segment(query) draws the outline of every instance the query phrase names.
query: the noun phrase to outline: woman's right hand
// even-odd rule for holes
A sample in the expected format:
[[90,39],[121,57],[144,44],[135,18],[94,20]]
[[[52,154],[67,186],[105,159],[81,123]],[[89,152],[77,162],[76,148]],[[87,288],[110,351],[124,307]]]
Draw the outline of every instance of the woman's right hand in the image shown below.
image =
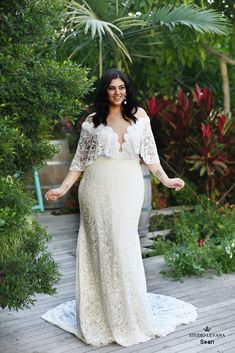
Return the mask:
[[67,190],[65,189],[67,188],[61,187],[57,187],[59,188],[51,189],[45,194],[45,199],[49,201],[55,201],[59,198],[65,195]]

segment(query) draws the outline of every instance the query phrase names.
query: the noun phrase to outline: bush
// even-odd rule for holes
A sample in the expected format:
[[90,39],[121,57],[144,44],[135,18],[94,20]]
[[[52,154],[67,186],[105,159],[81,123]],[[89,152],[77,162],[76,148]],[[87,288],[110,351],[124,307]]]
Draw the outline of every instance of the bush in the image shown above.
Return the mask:
[[[57,62],[56,57],[56,48],[60,39],[60,31],[63,24],[62,20],[63,4],[58,0],[50,2],[44,0],[40,1],[21,1],[9,0],[0,4],[1,16],[1,24],[0,33],[2,40],[2,45],[0,57],[1,74],[0,79],[0,97],[1,101],[0,112],[8,131],[5,131],[5,136],[13,134],[11,164],[5,163],[4,170],[4,175],[12,175],[12,162],[15,169],[31,173],[33,166],[40,166],[51,157],[54,150],[48,140],[53,133],[53,126],[62,119],[69,116],[70,120],[74,120],[82,109],[84,105],[82,99],[91,88],[94,80],[88,78],[89,69],[86,69],[71,61]],[[4,157],[0,154],[0,160]],[[17,134],[19,140],[15,139]],[[7,154],[8,158],[11,151]]]
[[176,279],[182,279],[186,275],[200,275],[204,273],[208,270],[214,271],[218,274],[231,272],[235,271],[235,236],[234,209],[226,208],[220,208],[207,202],[206,206],[197,205],[193,212],[182,211],[175,219],[175,226],[176,236],[172,247],[165,254],[165,262],[169,267],[169,271],[162,272],[167,276]]
[[[23,190],[26,173],[32,173],[34,167],[39,167],[52,157],[55,151],[48,141],[53,132],[53,126],[59,120],[66,118],[75,119],[83,107],[83,98],[91,87],[93,80],[88,78],[88,70],[70,61],[58,62],[56,48],[59,42],[62,23],[63,3],[59,0],[50,1],[26,0],[19,1],[10,0],[0,3],[0,17],[1,21],[0,34],[2,41],[0,60],[1,73],[0,78],[0,97],[1,101],[0,110],[1,117],[0,124],[0,268],[0,306],[17,309],[27,307],[35,301],[33,297],[35,293],[44,293],[51,294],[55,293],[54,285],[59,278],[58,268],[47,249],[46,244],[50,237],[32,216],[32,208],[33,200]],[[16,180],[16,176],[21,176],[21,182]]]
[[197,193],[197,189],[195,184],[192,182],[184,178],[185,183],[185,187],[179,192],[175,191],[174,189],[170,189],[170,203],[173,205],[193,205],[197,204],[199,197]]
[[13,178],[9,177],[5,178],[1,176],[0,181],[0,246],[1,250],[0,255],[0,306],[3,308],[7,307],[10,309],[21,309],[28,306],[36,301],[32,298],[37,293],[41,293],[54,294],[56,290],[53,287],[60,277],[58,270],[58,265],[55,263],[47,249],[46,244],[51,237],[38,223],[32,216],[31,208],[33,204],[33,200],[22,191],[20,183]]
[[[197,85],[190,92],[186,92],[182,89],[178,92],[176,100],[170,99],[150,97],[148,101],[149,113],[152,118],[153,132],[156,136],[163,151],[162,156],[166,167],[166,171],[193,180],[197,188],[197,192],[205,194],[214,201],[226,198],[231,202],[232,193],[228,192],[234,181],[234,169],[232,157],[234,154],[234,125],[233,120],[222,114],[221,110],[215,110],[213,100],[213,94],[207,86],[203,90]],[[157,123],[160,127],[160,131],[157,127]]]
[[149,230],[151,232],[153,232],[157,230],[162,230],[171,228],[171,230],[174,226],[174,217],[176,216],[170,215],[166,215],[168,216],[162,215],[156,215],[152,217],[151,216]]
[[153,249],[153,252],[150,253],[151,256],[156,256],[165,254],[171,248],[172,244],[171,240],[158,238],[154,240],[154,245],[150,248]]

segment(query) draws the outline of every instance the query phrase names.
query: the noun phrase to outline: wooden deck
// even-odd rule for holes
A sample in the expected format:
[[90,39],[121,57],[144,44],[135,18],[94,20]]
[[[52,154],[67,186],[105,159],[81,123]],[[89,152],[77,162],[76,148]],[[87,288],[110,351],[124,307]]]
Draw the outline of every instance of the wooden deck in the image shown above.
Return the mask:
[[[165,267],[162,256],[143,259],[147,279],[148,291],[171,296],[187,301],[198,307],[199,318],[192,324],[179,326],[175,331],[167,336],[129,347],[125,347],[115,344],[103,347],[93,347],[85,344],[72,335],[41,319],[39,315],[65,301],[74,299],[75,275],[75,255],[78,227],[78,217],[74,215],[53,216],[48,212],[39,215],[40,220],[53,235],[53,239],[49,245],[54,254],[54,258],[59,262],[63,276],[57,286],[58,292],[55,296],[51,297],[47,295],[38,295],[36,305],[31,309],[23,310],[18,312],[5,310],[0,310],[0,353],[84,353],[90,352],[101,353],[122,352],[128,353],[132,352],[151,353],[196,353],[200,352],[221,353],[235,353],[235,273],[211,278],[188,278],[182,283],[163,278],[159,271]],[[204,334],[206,325],[210,328],[210,334],[220,334],[220,337],[214,337],[204,338],[211,343],[200,343],[201,337],[193,337],[192,334]]]

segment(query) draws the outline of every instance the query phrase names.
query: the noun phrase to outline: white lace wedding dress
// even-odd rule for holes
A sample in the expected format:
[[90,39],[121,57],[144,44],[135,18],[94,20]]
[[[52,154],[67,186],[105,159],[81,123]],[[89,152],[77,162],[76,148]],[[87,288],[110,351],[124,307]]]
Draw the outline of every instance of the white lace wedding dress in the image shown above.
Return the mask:
[[175,330],[176,326],[183,324],[187,324],[196,320],[197,316],[196,308],[191,304],[172,297],[147,292],[146,281],[142,259],[138,231],[138,223],[144,196],[144,182],[139,160],[139,154],[146,164],[159,163],[159,158],[150,125],[150,121],[144,110],[140,108],[137,113],[138,121],[129,126],[125,135],[123,144],[118,143],[118,136],[111,127],[101,124],[95,129],[90,116],[83,124],[77,150],[69,170],[84,170],[78,191],[80,210],[80,226],[77,246],[76,269],[76,300],[63,303],[42,315],[43,319],[75,335],[84,342],[93,346],[103,346],[113,342],[123,346],[129,346],[155,338],[159,336],[164,336]]

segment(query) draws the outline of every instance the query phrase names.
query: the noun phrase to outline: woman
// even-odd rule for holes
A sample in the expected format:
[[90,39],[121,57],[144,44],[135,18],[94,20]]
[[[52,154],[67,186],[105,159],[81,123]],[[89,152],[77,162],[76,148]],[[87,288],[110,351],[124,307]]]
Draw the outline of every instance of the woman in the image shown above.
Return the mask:
[[95,112],[89,116],[83,124],[77,149],[67,176],[59,188],[49,190],[45,196],[47,200],[56,200],[68,191],[77,179],[81,177],[78,192],[80,211],[80,223],[76,262],[76,300],[64,303],[42,315],[44,319],[74,334],[86,343],[96,347],[115,342],[123,346],[128,346],[147,341],[158,336],[163,336],[173,331],[177,325],[193,322],[197,318],[196,308],[191,304],[166,296],[148,293],[145,276],[138,233],[138,223],[144,197],[144,182],[140,164],[140,156],[154,175],[167,187],[178,191],[184,187],[184,180],[177,178],[168,178],[161,166],[150,124],[150,119],[142,108],[136,106],[128,79],[121,71],[112,68],[104,74],[98,84],[95,103]]

